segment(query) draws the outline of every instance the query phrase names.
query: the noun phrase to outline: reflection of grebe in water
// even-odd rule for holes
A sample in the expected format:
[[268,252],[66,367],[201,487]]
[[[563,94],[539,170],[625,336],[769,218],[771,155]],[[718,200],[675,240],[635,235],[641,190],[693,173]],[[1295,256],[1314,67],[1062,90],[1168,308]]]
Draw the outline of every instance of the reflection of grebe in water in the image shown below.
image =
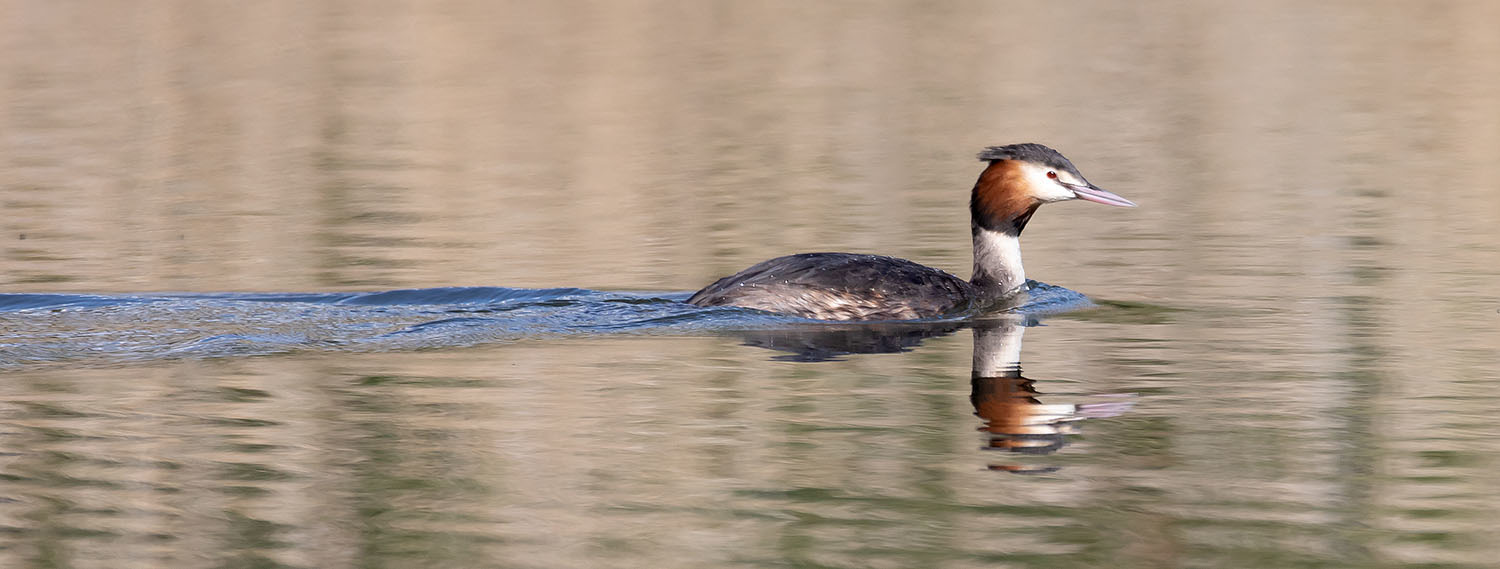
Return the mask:
[[[1066,443],[1066,436],[1077,433],[1077,422],[1084,419],[1116,416],[1129,410],[1134,403],[1127,399],[1099,403],[1077,404],[1046,404],[1039,400],[1034,381],[1023,376],[1020,363],[1021,343],[1025,328],[1017,318],[978,321],[973,324],[974,342],[971,400],[976,414],[986,422],[979,430],[987,434],[986,450],[1031,454],[1049,454],[1059,451]],[[991,464],[990,469],[1026,473],[1049,472],[1056,468],[1027,466],[1015,464]]]
[[717,281],[692,295],[686,302],[700,306],[735,306],[824,320],[903,320],[935,317],[993,303],[1021,291],[1027,282],[1021,262],[1019,235],[1041,204],[1078,199],[1115,206],[1134,207],[1132,202],[1089,183],[1067,159],[1055,150],[1039,144],[1018,144],[986,148],[977,157],[989,163],[971,191],[970,206],[974,264],[972,278],[967,281],[943,271],[893,257],[839,253],[810,253],[786,256],[765,261]]
[[[1028,315],[1012,313],[997,315],[969,322],[930,322],[851,324],[813,324],[786,329],[741,332],[747,344],[791,353],[775,359],[814,362],[832,360],[848,354],[905,352],[917,348],[926,339],[948,335],[963,327],[971,327],[974,335],[971,399],[975,412],[986,423],[978,429],[985,434],[985,450],[1035,455],[1050,454],[1064,448],[1068,436],[1078,432],[1078,423],[1084,419],[1118,416],[1133,407],[1133,399],[1126,395],[1095,395],[1096,402],[1077,404],[1042,403],[1033,381],[1022,375],[1020,361],[1022,338],[1026,325],[1035,323]],[[988,467],[993,470],[1027,473],[1049,472],[1056,468],[996,462]]]
[[812,362],[836,360],[850,354],[894,353],[915,350],[926,339],[951,334],[968,325],[961,322],[886,322],[853,324],[811,323],[807,325],[773,330],[746,331],[739,333],[747,345],[773,349],[789,354],[772,358],[780,360]]

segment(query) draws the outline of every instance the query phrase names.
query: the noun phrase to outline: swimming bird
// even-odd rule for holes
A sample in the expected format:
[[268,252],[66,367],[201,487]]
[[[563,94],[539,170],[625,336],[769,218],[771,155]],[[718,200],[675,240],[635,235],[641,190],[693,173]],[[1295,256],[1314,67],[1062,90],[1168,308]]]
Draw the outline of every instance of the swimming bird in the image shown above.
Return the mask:
[[1079,199],[1119,207],[1135,207],[1133,202],[1089,183],[1068,159],[1055,150],[1041,144],[1027,143],[984,148],[977,157],[988,164],[972,188],[969,205],[973,243],[973,274],[969,280],[904,259],[877,255],[842,253],[804,253],[770,259],[723,278],[696,292],[686,302],[700,306],[735,306],[822,320],[904,320],[937,317],[1003,301],[1024,289],[1027,282],[1021,260],[1019,236],[1029,220],[1042,204]]

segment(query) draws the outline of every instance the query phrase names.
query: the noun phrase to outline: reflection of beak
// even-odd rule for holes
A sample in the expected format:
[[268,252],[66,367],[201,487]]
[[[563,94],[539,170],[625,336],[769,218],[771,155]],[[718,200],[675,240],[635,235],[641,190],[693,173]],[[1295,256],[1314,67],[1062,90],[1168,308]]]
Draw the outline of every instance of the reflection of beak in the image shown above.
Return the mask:
[[1069,184],[1063,184],[1067,187],[1072,190],[1078,199],[1109,205],[1123,207],[1135,207],[1136,204],[1124,198],[1106,190],[1097,187],[1089,183],[1081,185]]

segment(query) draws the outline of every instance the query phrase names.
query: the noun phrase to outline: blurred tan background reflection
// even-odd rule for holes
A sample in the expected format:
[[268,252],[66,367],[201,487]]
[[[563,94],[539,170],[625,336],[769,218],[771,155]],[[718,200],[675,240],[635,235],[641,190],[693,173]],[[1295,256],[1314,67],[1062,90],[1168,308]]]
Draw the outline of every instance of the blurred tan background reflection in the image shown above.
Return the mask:
[[[569,568],[620,558],[619,567],[1028,565],[1191,566],[1481,566],[1493,562],[1500,428],[1494,420],[1500,332],[1500,2],[931,1],[927,2],[58,1],[0,0],[0,292],[301,291],[490,286],[688,291],[764,258],[807,250],[889,253],[969,276],[967,199],[984,145],[1033,141],[1059,148],[1094,182],[1142,205],[1133,211],[1076,203],[1045,208],[1025,230],[1027,275],[1102,299],[1147,302],[1166,317],[1133,320],[1127,310],[1055,318],[1026,336],[1026,373],[1061,403],[1078,394],[1137,393],[1141,404],[1120,419],[1095,421],[1056,478],[997,478],[983,467],[969,393],[968,333],[933,339],[919,351],[799,367],[724,336],[588,335],[453,349],[367,354],[307,341],[322,352],[263,358],[197,358],[86,369],[42,365],[6,373],[0,559],[37,565],[151,566],[243,554],[244,566],[376,566],[411,558],[429,566],[476,567],[484,560]],[[106,308],[72,315],[10,310],[60,350],[114,321]],[[192,329],[196,316],[164,312],[154,327]]]
[[[886,252],[968,274],[966,192],[979,168],[972,152],[987,144],[1040,141],[1062,149],[1094,181],[1144,205],[1130,214],[1076,205],[1044,212],[1027,231],[1028,268],[1034,277],[1082,289],[1104,285],[1124,298],[1161,295],[1150,289],[1231,264],[1286,266],[1316,275],[1353,233],[1377,235],[1386,251],[1416,262],[1454,248],[1483,249],[1468,264],[1494,266],[1493,227],[1500,219],[1500,35],[1500,5],[1490,2],[1201,5],[1193,2],[825,2],[65,2],[9,0],[0,4],[0,205],[0,291],[319,290],[474,285],[688,290],[768,255],[831,249]],[[1143,268],[1121,275],[1119,262]]]

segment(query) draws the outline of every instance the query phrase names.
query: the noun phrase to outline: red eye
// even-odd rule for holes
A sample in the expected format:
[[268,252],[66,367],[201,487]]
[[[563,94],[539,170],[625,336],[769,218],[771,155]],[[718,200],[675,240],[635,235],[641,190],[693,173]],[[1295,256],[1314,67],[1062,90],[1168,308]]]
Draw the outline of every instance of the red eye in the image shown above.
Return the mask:
[[1054,180],[1058,179],[1058,174],[1054,171],[1050,171],[1047,173],[1047,177]]

